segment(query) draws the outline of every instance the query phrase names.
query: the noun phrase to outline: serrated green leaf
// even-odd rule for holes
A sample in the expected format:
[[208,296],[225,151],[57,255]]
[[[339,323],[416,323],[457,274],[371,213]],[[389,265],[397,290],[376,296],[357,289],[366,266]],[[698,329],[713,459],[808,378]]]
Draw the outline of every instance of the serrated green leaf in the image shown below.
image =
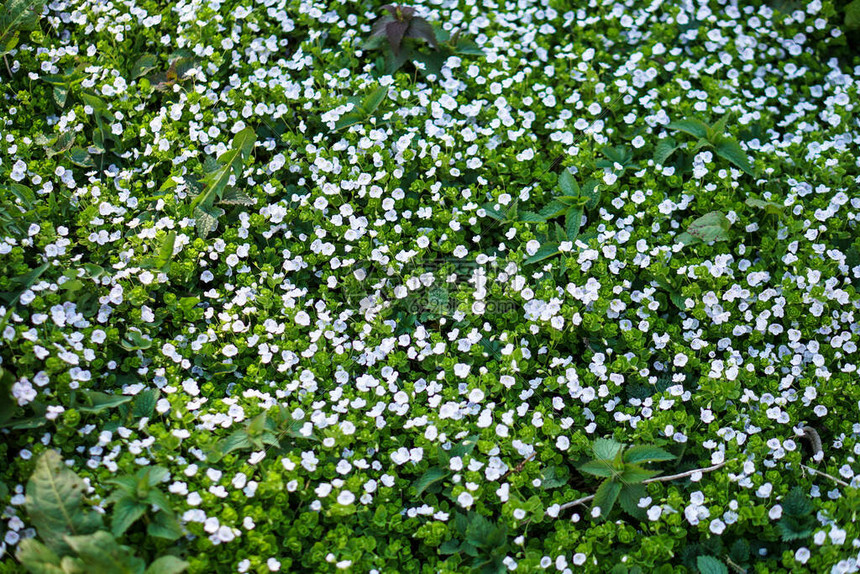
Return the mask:
[[80,477],[66,467],[59,453],[54,450],[48,450],[37,460],[35,469],[27,484],[25,505],[31,522],[35,527],[41,538],[50,549],[61,555],[69,553],[70,547],[63,537],[66,534],[81,535],[90,533],[98,529],[102,523],[101,517],[97,513],[83,509],[83,500],[87,487]]
[[642,520],[646,517],[646,513],[644,509],[639,507],[639,501],[647,496],[647,491],[645,485],[641,484],[627,485],[622,488],[619,498],[619,502],[622,508],[626,512],[637,519]]
[[565,466],[550,466],[541,471],[541,488],[547,490],[561,487],[566,485],[570,478],[570,470]]
[[538,216],[545,220],[551,219],[559,216],[566,212],[569,207],[562,202],[557,200],[553,200],[538,212]]
[[111,529],[114,536],[119,537],[123,535],[133,523],[143,516],[147,509],[147,505],[139,503],[130,497],[122,497],[113,505],[112,516]]
[[446,470],[439,467],[431,467],[419,478],[413,483],[413,486],[416,490],[416,495],[419,496],[428,488],[434,484],[444,479],[450,473]]
[[615,473],[614,469],[611,463],[604,460],[592,460],[581,465],[577,468],[582,472],[586,472],[586,473],[601,477],[612,477]]
[[224,210],[216,206],[212,206],[205,209],[202,207],[196,207],[194,210],[195,221],[198,234],[203,238],[207,237],[208,235],[216,230],[218,226],[218,218],[225,214]]
[[[217,161],[220,167],[211,171],[207,171],[201,181],[206,187],[205,191],[197,196],[191,204],[191,210],[196,216],[198,207],[204,208],[200,211],[206,212],[215,200],[220,197],[223,191],[230,181],[230,176],[234,174],[237,178],[241,176],[243,168],[249,159],[256,143],[256,132],[251,127],[247,127],[235,135],[231,143],[231,147],[219,156]],[[200,229],[199,218],[198,220],[198,233]],[[207,235],[211,230],[206,232]]]
[[658,142],[655,148],[653,159],[656,165],[665,165],[666,161],[671,157],[678,148],[677,141],[671,137],[667,137]]
[[577,197],[580,195],[580,187],[569,170],[565,168],[561,172],[558,179],[558,184],[564,196]]
[[604,480],[600,485],[594,496],[592,508],[600,508],[600,516],[603,520],[609,515],[613,508],[621,491],[622,484],[612,480]]
[[0,12],[0,46],[7,48],[20,31],[33,31],[38,29],[38,23],[45,5],[45,0],[7,0]]
[[65,536],[64,539],[86,565],[88,570],[92,574],[142,574],[145,568],[145,562],[133,554],[130,548],[119,544],[111,534],[105,531],[98,531],[92,534],[80,536]]
[[630,448],[625,451],[623,457],[624,462],[631,463],[637,463],[663,461],[673,460],[675,457],[661,448],[650,445],[638,445]]
[[531,264],[539,262],[554,256],[560,253],[559,248],[559,243],[551,242],[541,246],[535,254],[525,260],[524,264]]
[[784,205],[778,203],[752,198],[747,198],[744,203],[751,207],[762,209],[768,214],[778,214],[782,213],[784,209]]
[[147,389],[137,395],[134,401],[133,416],[138,418],[147,417],[152,417],[160,392],[156,389]]
[[597,459],[606,460],[613,460],[624,446],[613,439],[601,438],[597,438],[592,445],[592,449]]
[[747,155],[740,146],[737,141],[729,139],[723,139],[714,145],[714,150],[717,155],[729,161],[737,167],[749,175],[755,175]]
[[67,156],[70,162],[80,167],[91,168],[95,166],[95,164],[91,156],[84,148],[78,147],[74,147],[68,151]]
[[571,241],[575,241],[579,233],[582,221],[583,213],[582,208],[570,208],[567,212],[565,217],[566,231],[566,240]]
[[164,511],[160,511],[155,514],[152,521],[147,526],[147,535],[162,538],[169,540],[178,540],[183,534],[182,527],[172,514]]
[[136,60],[131,70],[131,77],[135,79],[143,76],[158,66],[158,60],[155,55],[148,53],[144,53]]
[[383,101],[387,98],[389,88],[385,86],[380,86],[372,91],[369,95],[364,98],[361,105],[361,109],[364,113],[366,118],[372,115]]
[[592,210],[597,207],[600,201],[601,195],[598,181],[594,180],[589,180],[582,186],[581,193],[582,196],[588,198],[588,199],[584,207],[588,210]]
[[728,574],[728,570],[726,565],[716,558],[711,556],[706,556],[698,556],[697,561],[697,567],[700,574]]
[[255,200],[250,197],[244,192],[236,188],[228,188],[224,193],[219,203],[226,205],[234,205],[251,206],[255,204]]
[[683,120],[673,121],[666,126],[668,129],[681,131],[697,138],[706,138],[709,128],[708,124],[697,118],[688,118]]
[[625,464],[623,470],[619,476],[619,480],[626,485],[638,484],[643,481],[658,475],[661,472],[648,470],[633,464]]

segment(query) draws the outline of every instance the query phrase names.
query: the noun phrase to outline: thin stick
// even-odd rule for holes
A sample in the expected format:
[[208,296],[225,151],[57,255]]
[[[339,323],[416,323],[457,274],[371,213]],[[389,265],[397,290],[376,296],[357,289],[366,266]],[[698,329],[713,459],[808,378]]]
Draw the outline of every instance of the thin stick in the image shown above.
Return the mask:
[[[656,482],[666,482],[683,478],[699,473],[707,473],[718,469],[733,461],[725,461],[706,468],[696,469],[673,475],[652,478],[643,481],[642,484],[646,484]],[[591,495],[560,505],[559,512],[580,504],[584,504],[594,499],[595,495]]]
[[809,467],[805,465],[800,465],[804,470],[808,471],[813,475],[817,474],[825,477],[847,488],[853,488],[852,486],[844,481],[833,476],[818,470]]

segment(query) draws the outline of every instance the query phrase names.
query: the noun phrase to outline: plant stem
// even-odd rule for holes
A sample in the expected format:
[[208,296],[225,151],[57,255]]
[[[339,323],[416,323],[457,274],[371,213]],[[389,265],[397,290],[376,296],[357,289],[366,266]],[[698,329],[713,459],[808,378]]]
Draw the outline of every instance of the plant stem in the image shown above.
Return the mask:
[[820,475],[825,477],[837,483],[838,484],[847,488],[852,488],[852,486],[844,481],[833,476],[818,470],[809,467],[805,465],[801,465],[801,468],[809,472],[813,475]]
[[[696,469],[673,475],[652,478],[642,481],[642,484],[647,484],[655,482],[666,482],[688,477],[698,473],[707,473],[718,469],[733,461],[723,461],[723,462],[704,468]],[[559,512],[580,504],[584,504],[594,499],[595,495],[591,495],[560,505]]]

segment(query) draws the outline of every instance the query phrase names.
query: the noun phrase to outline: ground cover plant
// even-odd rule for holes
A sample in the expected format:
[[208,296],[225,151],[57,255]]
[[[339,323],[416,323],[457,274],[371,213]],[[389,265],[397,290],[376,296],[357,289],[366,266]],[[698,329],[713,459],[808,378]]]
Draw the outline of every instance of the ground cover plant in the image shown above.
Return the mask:
[[153,574],[231,572],[593,572],[598,573],[857,572],[860,558],[860,388],[857,371],[860,330],[860,119],[857,1],[604,0],[442,0],[395,4],[301,0],[3,0],[0,17],[0,572]]

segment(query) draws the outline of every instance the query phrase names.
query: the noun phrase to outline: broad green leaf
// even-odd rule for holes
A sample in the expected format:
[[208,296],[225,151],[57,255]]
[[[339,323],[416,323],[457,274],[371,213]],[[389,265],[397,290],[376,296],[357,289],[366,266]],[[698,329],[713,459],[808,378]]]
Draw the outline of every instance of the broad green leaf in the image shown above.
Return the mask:
[[620,145],[618,146],[605,146],[600,150],[603,155],[613,163],[617,163],[624,166],[632,160],[633,155],[630,149],[624,146]]
[[250,206],[255,204],[255,200],[250,197],[244,192],[236,188],[228,188],[224,193],[219,203],[226,205],[235,205]]
[[70,546],[62,537],[67,534],[78,535],[88,534],[98,529],[102,525],[101,515],[83,508],[83,498],[87,488],[83,480],[65,466],[59,453],[54,450],[48,450],[38,460],[33,474],[28,481],[26,489],[26,507],[30,521],[35,527],[41,538],[50,549],[60,554],[67,554]]
[[844,19],[844,27],[846,30],[853,31],[860,29],[860,0],[854,0],[844,7],[845,18]]
[[728,574],[728,567],[715,557],[702,555],[697,557],[697,567],[700,574]]
[[604,519],[609,515],[616,502],[622,487],[622,483],[611,480],[604,480],[599,487],[595,494],[592,508],[600,508],[600,517]]
[[431,467],[418,479],[413,484],[413,486],[416,490],[416,495],[419,496],[430,486],[444,479],[449,473],[448,471],[439,467]]
[[570,476],[570,470],[565,466],[549,466],[541,472],[541,488],[548,490],[564,486],[568,483]]
[[128,330],[126,334],[126,338],[120,342],[121,346],[128,351],[143,350],[150,348],[152,344],[151,340],[145,338],[142,334],[137,331]]
[[152,417],[159,395],[159,391],[156,389],[147,389],[138,394],[134,399],[133,416],[138,418],[147,417]]
[[98,531],[92,534],[79,536],[65,536],[64,540],[87,566],[88,572],[92,574],[143,574],[146,565],[143,560],[135,556],[130,548],[119,544],[111,534],[105,531]]
[[539,262],[554,256],[560,253],[559,248],[559,243],[551,242],[552,243],[547,243],[541,246],[535,254],[525,260],[524,264],[531,264]]
[[337,131],[362,123],[366,118],[366,116],[358,112],[349,112],[340,117],[335,123],[335,127],[333,131]]
[[504,221],[505,218],[503,213],[497,210],[492,207],[493,204],[488,203],[483,206],[487,216],[497,221]]
[[627,485],[640,483],[659,474],[659,471],[653,471],[642,468],[633,464],[625,464],[624,468],[619,477],[619,481]]
[[753,169],[749,161],[747,154],[743,151],[738,142],[730,139],[723,139],[714,145],[714,150],[717,155],[729,161],[737,167],[749,175],[754,175]]
[[558,179],[558,183],[563,195],[574,197],[578,197],[580,194],[580,189],[572,174],[565,167],[560,174]]
[[714,241],[725,241],[729,239],[729,230],[731,223],[723,213],[714,210],[695,220],[688,226],[687,231],[691,236],[701,241],[706,243]]
[[641,520],[645,518],[646,514],[644,509],[638,506],[640,500],[646,497],[647,493],[645,485],[639,484],[625,485],[622,489],[619,498],[620,503],[625,512],[636,518]]
[[45,5],[45,0],[7,0],[0,11],[0,49],[5,53],[7,48],[20,31],[33,31],[38,29],[38,23]]
[[653,158],[656,165],[665,165],[666,161],[671,157],[678,148],[677,141],[670,136],[659,141],[656,146]]
[[74,147],[66,153],[70,162],[80,167],[91,168],[95,166],[95,164],[91,156],[84,148],[78,147]]
[[722,115],[718,121],[709,127],[707,138],[710,143],[715,143],[721,140],[725,133],[727,124],[731,114],[726,113]]
[[150,564],[146,570],[145,574],[180,574],[188,568],[189,563],[175,556],[170,555],[166,555],[160,557]]
[[529,211],[525,211],[520,214],[519,220],[523,222],[530,223],[536,223],[541,222],[547,220],[539,214],[534,212]]
[[178,540],[183,534],[182,527],[173,515],[164,511],[160,511],[155,514],[152,521],[147,526],[147,535],[155,537],[170,540]]
[[680,120],[672,122],[667,125],[668,129],[681,131],[700,139],[707,137],[709,126],[704,122],[696,118],[687,118],[689,119]]
[[146,74],[153,69],[157,67],[158,63],[158,59],[155,55],[148,53],[143,53],[136,61],[132,67],[131,72],[131,77],[134,79],[138,78]]
[[471,454],[477,445],[478,435],[469,435],[456,445],[451,448],[450,453],[450,457],[465,456]]
[[18,544],[15,556],[31,574],[65,574],[58,555],[42,543],[32,538],[26,538],[21,540]]
[[12,418],[17,407],[17,403],[11,395],[11,388],[15,381],[15,376],[10,372],[2,367],[0,367],[0,427]]
[[578,235],[581,225],[583,213],[581,208],[571,208],[567,211],[565,219],[567,240],[574,242]]
[[599,204],[601,195],[598,181],[592,179],[587,181],[582,187],[581,192],[581,196],[588,198],[585,207],[588,210],[593,210]]
[[94,414],[99,413],[108,409],[117,407],[133,400],[134,396],[113,394],[113,395],[91,390],[85,390],[81,392],[90,402],[92,406],[84,405],[80,405],[76,407],[80,412]]
[[594,441],[592,448],[597,459],[608,460],[613,460],[622,448],[622,444],[612,439],[599,438]]
[[216,198],[220,198],[223,191],[229,182],[231,174],[235,174],[237,178],[241,176],[243,167],[248,161],[256,143],[256,132],[249,126],[234,135],[230,148],[219,156],[217,160],[219,167],[213,171],[208,172],[201,181],[206,187],[205,191],[197,196],[191,204],[191,212],[196,214],[195,208],[199,207],[209,208]]
[[615,473],[612,464],[604,460],[594,460],[585,463],[579,466],[579,471],[601,477],[612,477]]
[[230,453],[236,450],[251,448],[252,445],[248,433],[244,430],[237,430],[219,443],[219,452],[221,456],[225,456]]
[[625,451],[623,457],[624,462],[631,463],[637,463],[673,460],[675,457],[661,448],[650,445],[638,445],[630,448]]
[[383,101],[387,98],[389,87],[381,86],[374,90],[362,101],[361,108],[365,115],[366,118],[372,115]]
[[562,202],[557,200],[553,200],[538,212],[538,216],[545,220],[551,219],[562,215],[569,207]]
[[216,230],[218,226],[218,218],[224,215],[225,211],[219,207],[213,206],[206,208],[198,206],[194,209],[194,213],[197,232],[202,238],[206,238],[208,235]]
[[781,214],[785,208],[783,204],[752,198],[746,198],[745,204],[751,207],[762,209],[768,214]]
[[147,505],[139,503],[130,497],[126,496],[118,500],[113,507],[111,529],[114,536],[119,537],[123,535],[132,524],[144,515],[147,509]]

